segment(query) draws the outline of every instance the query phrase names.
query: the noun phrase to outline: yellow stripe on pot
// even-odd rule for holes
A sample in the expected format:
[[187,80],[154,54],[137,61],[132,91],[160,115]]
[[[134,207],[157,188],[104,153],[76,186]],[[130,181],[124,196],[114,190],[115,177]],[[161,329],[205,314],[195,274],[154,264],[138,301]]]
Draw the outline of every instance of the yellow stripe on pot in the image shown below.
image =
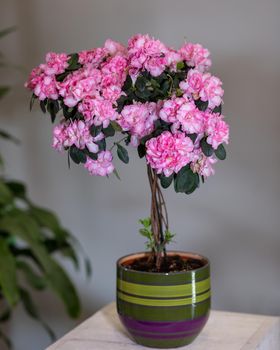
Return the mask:
[[187,298],[173,299],[146,299],[127,295],[121,292],[118,292],[118,297],[123,300],[130,303],[135,304],[147,306],[177,306],[190,305],[196,303],[201,302],[209,298],[211,294],[209,290],[208,292],[205,293],[200,295]]
[[118,285],[118,289],[126,293],[139,296],[152,297],[158,298],[177,297],[184,297],[202,293],[210,289],[210,278],[205,279],[205,280],[194,283],[178,285],[159,286],[145,285],[137,284],[125,281],[118,279],[117,283]]

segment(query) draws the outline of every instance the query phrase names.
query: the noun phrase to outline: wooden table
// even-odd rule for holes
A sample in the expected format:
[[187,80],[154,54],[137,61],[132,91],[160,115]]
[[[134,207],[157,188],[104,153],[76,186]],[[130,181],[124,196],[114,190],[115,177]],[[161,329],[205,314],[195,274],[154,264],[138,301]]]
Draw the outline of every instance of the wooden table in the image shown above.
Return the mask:
[[[200,335],[191,345],[181,348],[187,350],[280,350],[280,317],[265,316],[218,311],[211,311],[209,321]],[[116,311],[115,303],[111,303],[103,308],[83,323],[45,350],[133,350],[148,349],[134,343],[129,337],[119,321]]]

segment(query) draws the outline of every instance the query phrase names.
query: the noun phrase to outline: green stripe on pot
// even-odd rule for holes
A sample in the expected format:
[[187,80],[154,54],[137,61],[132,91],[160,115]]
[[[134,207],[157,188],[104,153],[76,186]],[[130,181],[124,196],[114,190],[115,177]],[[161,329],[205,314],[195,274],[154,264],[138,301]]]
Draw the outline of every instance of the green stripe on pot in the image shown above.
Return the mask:
[[146,285],[133,283],[125,281],[118,279],[117,284],[118,289],[129,294],[133,295],[151,297],[157,298],[176,297],[184,297],[191,296],[195,294],[199,294],[205,292],[210,289],[210,278],[205,279],[205,280],[194,283],[185,284],[181,285],[170,285],[164,286]]
[[128,270],[124,268],[117,268],[117,275],[118,279],[129,282],[138,284],[159,286],[174,285],[191,284],[194,282],[198,282],[206,279],[210,277],[210,269],[209,265],[205,267],[194,271],[186,273],[182,273],[158,274],[155,279],[155,273],[149,273],[141,272],[137,271],[137,273],[133,270]]
[[134,304],[150,306],[167,306],[165,307],[174,306],[179,306],[190,305],[196,303],[201,302],[209,298],[212,292],[208,291],[200,295],[194,295],[191,297],[175,299],[146,299],[138,297],[131,296],[120,292],[117,293],[118,298],[122,299],[123,300]]
[[118,299],[117,308],[118,306],[118,312],[129,317],[143,321],[160,321],[164,322],[168,321],[172,322],[181,321],[188,319],[195,319],[208,314],[211,304],[210,298],[202,302],[194,305],[190,305],[170,307],[155,307],[133,304],[120,299]]
[[189,344],[193,342],[193,340],[198,336],[196,335],[192,336],[174,339],[154,339],[141,337],[137,336],[133,336],[134,340],[138,343],[144,346],[158,348],[174,348]]

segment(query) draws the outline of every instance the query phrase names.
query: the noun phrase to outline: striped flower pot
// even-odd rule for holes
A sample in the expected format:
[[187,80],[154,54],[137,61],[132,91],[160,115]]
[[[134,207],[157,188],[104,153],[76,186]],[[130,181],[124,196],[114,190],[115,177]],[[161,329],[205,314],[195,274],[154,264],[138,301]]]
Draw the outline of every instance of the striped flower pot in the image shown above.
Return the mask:
[[140,253],[134,254],[120,258],[117,262],[117,309],[121,321],[129,333],[136,342],[145,346],[159,348],[171,348],[183,346],[191,343],[201,331],[208,319],[210,310],[210,268],[208,259],[200,255],[182,252],[169,252],[168,255],[179,255],[184,258],[191,258],[201,260],[204,265],[197,269],[186,272],[158,273],[135,271],[125,267],[134,260],[145,256],[145,253]]

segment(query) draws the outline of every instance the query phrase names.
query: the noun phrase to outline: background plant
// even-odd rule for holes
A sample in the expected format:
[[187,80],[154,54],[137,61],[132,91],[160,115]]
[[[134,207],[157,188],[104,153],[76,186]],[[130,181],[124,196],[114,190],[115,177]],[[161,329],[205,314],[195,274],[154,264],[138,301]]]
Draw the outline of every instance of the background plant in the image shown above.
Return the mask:
[[[33,93],[30,106],[38,99],[43,113],[49,112],[53,123],[59,113],[63,117],[53,131],[53,147],[59,151],[67,151],[69,165],[71,160],[77,164],[82,164],[92,175],[107,176],[112,173],[118,176],[113,163],[113,150],[124,163],[130,162],[126,145],[137,147],[139,156],[146,159],[148,176],[151,190],[151,199],[150,232],[145,225],[140,233],[147,236],[156,270],[160,271],[166,256],[166,245],[173,237],[169,230],[167,212],[161,188],[167,188],[173,183],[176,193],[192,194],[206,178],[214,173],[213,164],[227,156],[223,143],[228,143],[229,135],[229,128],[222,114],[222,97],[224,93],[221,80],[207,72],[211,65],[210,52],[199,44],[186,43],[177,51],[146,35],[139,34],[130,38],[127,46],[108,39],[102,47],[68,55],[64,53],[58,54],[51,52],[47,54],[45,62],[32,70],[26,85]],[[108,149],[107,144],[109,138],[114,136],[117,131],[123,136]]]
[[[49,210],[35,205],[28,196],[26,186],[21,182],[8,179],[4,172],[4,160],[0,153],[0,286],[0,338],[9,348],[13,345],[11,341],[1,328],[1,325],[10,319],[14,310],[18,304],[22,304],[27,314],[41,323],[53,340],[55,336],[54,333],[41,316],[39,310],[32,297],[32,290],[41,291],[49,289],[56,293],[65,305],[68,315],[75,318],[79,316],[81,307],[76,289],[56,256],[72,261],[75,267],[79,270],[80,264],[76,247],[81,248],[76,240],[61,224],[57,216]],[[0,137],[18,144],[18,140],[0,128]],[[0,86],[0,100],[10,91],[10,86]],[[13,31],[14,27],[0,31],[0,38]],[[87,275],[90,275],[90,261],[85,257]],[[0,67],[5,69],[6,63],[3,53],[1,56]]]

